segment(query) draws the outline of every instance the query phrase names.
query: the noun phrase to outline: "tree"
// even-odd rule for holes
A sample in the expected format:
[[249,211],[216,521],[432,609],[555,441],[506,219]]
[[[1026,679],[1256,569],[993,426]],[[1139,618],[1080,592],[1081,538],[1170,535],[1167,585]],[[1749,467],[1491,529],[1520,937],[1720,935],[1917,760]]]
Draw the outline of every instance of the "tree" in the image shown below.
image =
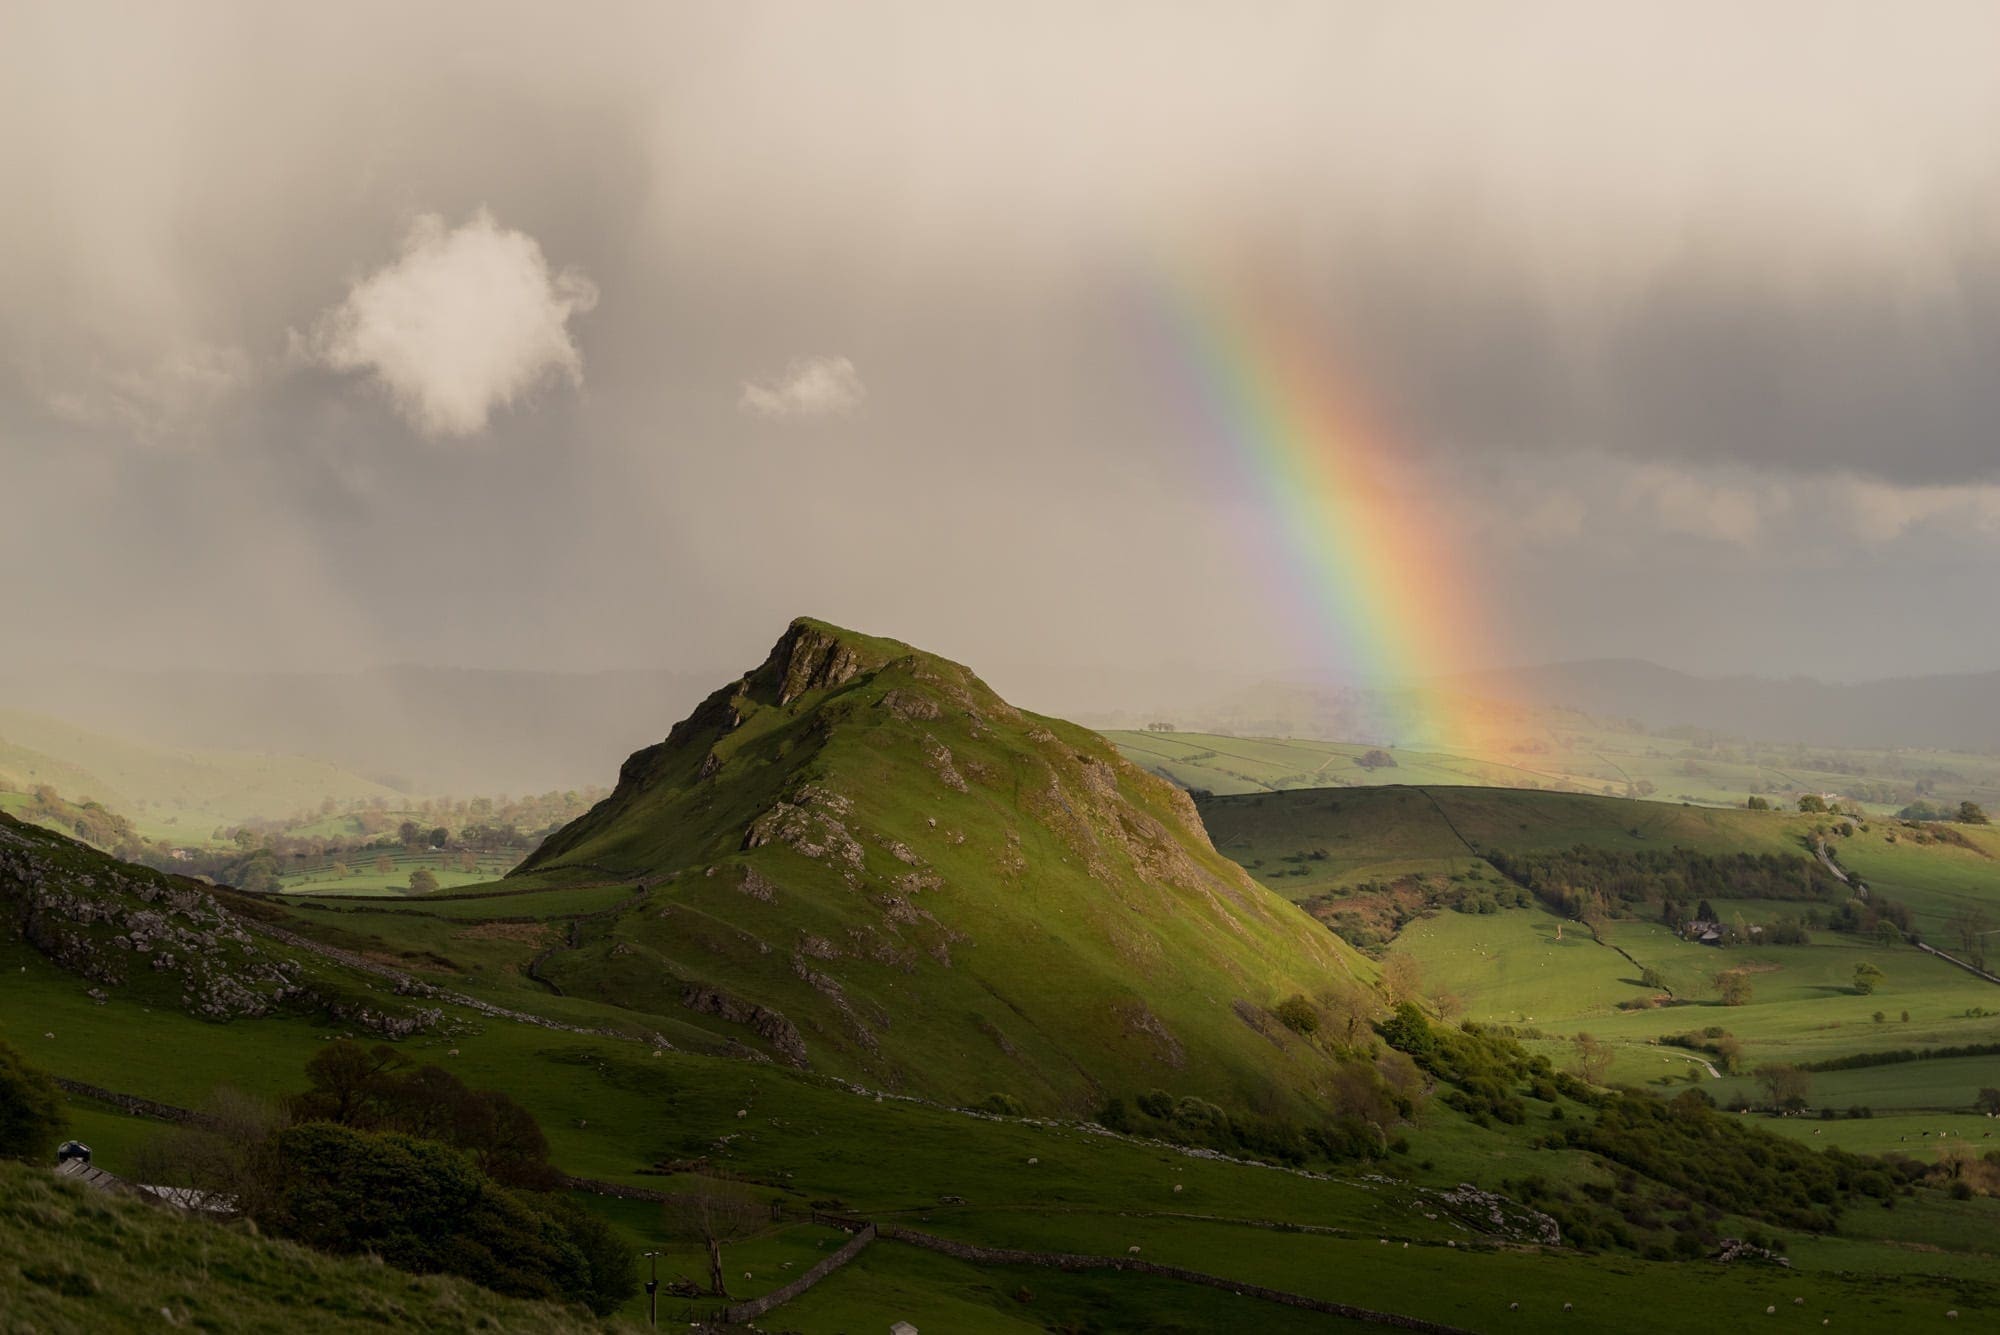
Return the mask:
[[1966,800],[1959,805],[1957,818],[1961,823],[1985,825],[1990,823],[1989,818],[1980,805],[1976,801]]
[[392,873],[394,869],[393,859],[386,853],[381,853],[375,858],[373,866],[375,871],[379,874],[386,875]]
[[64,1100],[52,1077],[27,1063],[17,1050],[0,1040],[0,1159],[16,1159],[43,1165],[50,1163],[67,1127]]
[[398,825],[398,840],[408,849],[415,849],[418,845],[423,833],[419,825],[415,821],[406,819]]
[[351,873],[351,869],[345,861],[335,860],[332,864],[331,873],[336,879],[346,879]]
[[140,1147],[134,1165],[142,1181],[191,1189],[207,1194],[217,1204],[226,1202],[227,1213],[255,1218],[266,1215],[273,1202],[272,1189],[280,1171],[274,1161],[276,1136],[290,1121],[284,1106],[224,1086],[213,1091],[198,1109],[200,1116],[165,1130]]
[[1990,1115],[2000,1115],[2000,1089],[1990,1088],[1981,1088],[1975,1099],[1975,1110]]
[[1321,1011],[1324,1029],[1335,1042],[1351,1047],[1370,1036],[1372,1020],[1379,1006],[1379,999],[1372,990],[1355,980],[1341,978],[1319,992],[1315,999]]
[[1386,955],[1382,963],[1382,985],[1386,998],[1392,1006],[1415,1000],[1421,994],[1422,978],[1421,964],[1413,957],[1401,951]]
[[1962,952],[1976,968],[1984,969],[1986,960],[1986,938],[1992,928],[1991,920],[1982,908],[1970,906],[1961,909],[1951,917],[1948,925]]
[[1752,988],[1746,975],[1740,970],[1728,970],[1717,974],[1715,981],[1723,1005],[1733,1007],[1749,1004],[1752,997]]
[[1658,969],[1652,966],[1646,966],[1641,969],[1640,980],[1642,986],[1657,992],[1666,990],[1667,984],[1665,979]]
[[1854,990],[1861,995],[1873,994],[1887,977],[1879,967],[1870,962],[1865,961],[1855,966],[1853,977]]
[[1766,1091],[1771,1106],[1786,1111],[1795,1111],[1806,1106],[1811,1087],[1811,1074],[1789,1063],[1775,1063],[1758,1068],[1757,1079]]
[[1771,804],[1765,797],[1758,795],[1750,795],[1747,800],[1746,806],[1747,810],[1766,811],[1771,810]]
[[1828,812],[1828,806],[1822,797],[1817,794],[1808,793],[1801,796],[1798,800],[1797,806],[1800,813],[1824,813]]
[[425,867],[419,867],[412,872],[409,881],[409,888],[412,893],[430,893],[439,889],[439,882],[434,872]]
[[1699,901],[1696,913],[1696,921],[1707,922],[1719,922],[1719,918],[1709,901],[1704,898]]
[[1577,1070],[1582,1079],[1591,1084],[1601,1085],[1608,1070],[1613,1056],[1611,1045],[1586,1033],[1579,1033],[1575,1040],[1577,1055]]
[[441,826],[432,829],[427,836],[427,842],[431,847],[442,849],[449,843],[449,830]]
[[1316,1006],[1302,994],[1295,994],[1279,1003],[1275,1011],[1278,1018],[1286,1027],[1304,1036],[1310,1036],[1320,1028],[1320,1015]]
[[1399,768],[1398,762],[1389,751],[1379,748],[1370,748],[1353,760],[1355,765],[1364,769]]
[[739,1183],[725,1178],[701,1177],[691,1189],[666,1196],[663,1207],[664,1219],[669,1235],[703,1244],[708,1251],[710,1294],[720,1297],[728,1297],[723,1275],[722,1245],[751,1235],[770,1222],[770,1207]]
[[365,1130],[395,1131],[448,1144],[471,1155],[478,1170],[505,1186],[547,1191],[559,1184],[559,1176],[548,1162],[548,1141],[531,1114],[502,1091],[472,1089],[438,1065],[413,1066],[391,1047],[379,1044],[368,1050],[349,1040],[339,1040],[318,1051],[305,1067],[310,1089],[290,1099],[291,1112],[299,1121],[322,1120]]

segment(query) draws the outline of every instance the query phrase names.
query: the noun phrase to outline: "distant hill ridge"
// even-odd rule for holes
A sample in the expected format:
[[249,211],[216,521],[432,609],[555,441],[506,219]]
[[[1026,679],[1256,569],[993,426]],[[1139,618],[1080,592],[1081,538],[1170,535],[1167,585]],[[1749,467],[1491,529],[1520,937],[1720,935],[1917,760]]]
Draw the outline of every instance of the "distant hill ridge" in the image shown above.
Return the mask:
[[965,667],[900,644],[803,618],[792,623],[760,666],[710,695],[661,742],[631,755],[611,796],[546,843],[511,879],[555,885],[630,876],[653,887],[647,905],[540,966],[563,992],[659,1013],[688,1008],[743,1024],[775,1059],[964,1103],[1001,1091],[1032,1108],[1091,1110],[1107,1095],[1161,1087],[1258,1109],[1306,1108],[1340,1063],[1275,1020],[1279,1001],[1373,973],[1360,957],[1214,850],[1186,793],[1126,762],[1096,733],[1014,709]]
[[1442,684],[1469,694],[1543,708],[1566,708],[1605,718],[1635,718],[1653,728],[1688,726],[1767,741],[1873,748],[1913,747],[1986,751],[2000,750],[2000,671],[1898,678],[1851,684],[1828,683],[1807,678],[1702,677],[1639,660],[1607,659],[1560,663],[1463,675]]

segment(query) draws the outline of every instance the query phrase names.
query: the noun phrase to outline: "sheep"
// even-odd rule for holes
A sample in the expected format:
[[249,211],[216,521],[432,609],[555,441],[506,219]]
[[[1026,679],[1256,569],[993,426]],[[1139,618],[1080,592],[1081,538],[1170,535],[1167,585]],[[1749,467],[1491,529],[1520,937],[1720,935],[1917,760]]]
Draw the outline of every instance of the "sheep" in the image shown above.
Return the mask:
[[1775,1305],[1767,1305],[1767,1310],[1766,1308],[1767,1315],[1775,1314],[1776,1310]]
[[1027,1163],[1032,1166],[1039,1164],[1039,1157],[1029,1157]]
[[1128,1255],[1138,1255],[1142,1249],[1138,1245],[1133,1245],[1128,1247]]
[[1518,1311],[1520,1307],[1520,1303],[1518,1301],[1510,1302],[1509,1309],[1511,1311]]
[[460,1050],[457,1048],[448,1049],[447,1056],[457,1058],[460,1054]]
[[737,1109],[735,1116],[739,1119],[747,1117],[747,1109]]
[[1176,1194],[1182,1193],[1183,1188],[1182,1184],[1175,1184],[1172,1191]]
[[1573,1305],[1569,1302],[1564,1302],[1562,1309],[1565,1313],[1571,1312],[1573,1309]]

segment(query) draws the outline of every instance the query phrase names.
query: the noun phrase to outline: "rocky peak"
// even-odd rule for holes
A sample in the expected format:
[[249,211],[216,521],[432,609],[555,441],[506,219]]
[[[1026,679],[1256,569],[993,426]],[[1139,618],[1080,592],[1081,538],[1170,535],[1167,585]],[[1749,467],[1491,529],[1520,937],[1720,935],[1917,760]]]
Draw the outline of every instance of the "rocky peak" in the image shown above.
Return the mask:
[[787,705],[810,691],[840,686],[887,660],[868,639],[804,617],[793,621],[760,668],[750,677],[753,684],[772,691],[777,705]]

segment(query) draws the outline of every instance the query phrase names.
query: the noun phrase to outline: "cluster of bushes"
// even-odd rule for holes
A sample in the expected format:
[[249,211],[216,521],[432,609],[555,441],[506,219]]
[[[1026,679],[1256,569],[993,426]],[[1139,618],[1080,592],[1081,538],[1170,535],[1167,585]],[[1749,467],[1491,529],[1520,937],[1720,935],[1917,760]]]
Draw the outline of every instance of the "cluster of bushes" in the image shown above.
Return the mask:
[[1918,1049],[1901,1049],[1866,1052],[1802,1063],[1801,1069],[1818,1072],[1844,1071],[1933,1059],[2000,1056],[2000,1043],[1980,1043]]
[[[1302,907],[1359,950],[1376,950],[1388,944],[1407,923],[1435,910],[1448,909],[1459,913],[1489,915],[1509,908],[1528,907],[1534,899],[1524,887],[1469,876],[1405,876],[1392,881],[1370,881],[1348,886],[1335,895],[1321,895],[1302,902]],[[1308,874],[1304,869],[1276,874]]]
[[1700,1090],[1687,1090],[1669,1102],[1633,1092],[1600,1095],[1596,1118],[1589,1124],[1573,1123],[1549,1138],[1554,1144],[1590,1150],[1707,1208],[1776,1225],[1825,1233],[1836,1232],[1841,1209],[1858,1196],[1888,1200],[1920,1167],[1833,1150],[1816,1151],[1766,1133],[1716,1111],[1712,1100]]
[[1111,1097],[1097,1115],[1096,1122],[1110,1130],[1289,1165],[1317,1162],[1351,1162],[1378,1158],[1405,1145],[1391,1140],[1387,1132],[1397,1121],[1413,1116],[1423,1093],[1414,1067],[1390,1055],[1374,1063],[1358,1058],[1342,1064],[1334,1077],[1330,1100],[1333,1117],[1309,1124],[1279,1117],[1234,1114],[1194,1095],[1176,1097],[1158,1088],[1129,1098]]
[[1950,821],[1969,824],[1989,824],[1991,819],[1979,804],[1968,799],[1953,807],[1949,803],[1937,804],[1920,799],[1901,809],[1897,814],[1899,818],[1910,821]]
[[1716,1064],[1724,1071],[1731,1074],[1741,1073],[1743,1054],[1742,1042],[1721,1026],[1709,1026],[1704,1029],[1676,1035],[1663,1036],[1659,1041],[1664,1044],[1706,1054],[1716,1059]]
[[1568,917],[1584,917],[1598,901],[1614,909],[1650,903],[1693,903],[1705,893],[1727,898],[1796,901],[1829,901],[1847,894],[1846,888],[1814,860],[1795,855],[1741,853],[1713,855],[1680,848],[1629,850],[1604,849],[1581,844],[1562,852],[1512,853],[1488,850],[1483,855],[1507,877],[1531,889],[1547,906]]
[[1833,930],[1851,934],[1871,936],[1889,943],[1902,941],[1912,935],[1914,918],[1908,907],[1900,902],[1872,893],[1865,899],[1849,899],[1839,905],[1829,917],[1828,924]]
[[222,1091],[201,1116],[151,1144],[140,1159],[146,1180],[203,1191],[268,1232],[336,1254],[371,1254],[412,1273],[452,1273],[509,1296],[579,1303],[602,1315],[614,1310],[637,1289],[632,1254],[608,1224],[559,1193],[562,1177],[547,1163],[548,1144],[534,1118],[502,1092],[471,1089],[442,1067],[412,1065],[386,1045],[368,1049],[343,1039],[327,1046],[307,1064],[309,1088],[277,1108]]
[[1554,1102],[1558,1094],[1587,1088],[1566,1076],[1558,1075],[1545,1057],[1531,1056],[1508,1033],[1467,1020],[1455,1028],[1433,1025],[1416,1004],[1407,1001],[1376,1026],[1379,1035],[1394,1048],[1408,1055],[1419,1068],[1451,1086],[1441,1097],[1442,1102],[1465,1113],[1482,1127],[1494,1121],[1518,1125],[1526,1120],[1527,1106],[1518,1091],[1525,1085],[1534,1097]]

